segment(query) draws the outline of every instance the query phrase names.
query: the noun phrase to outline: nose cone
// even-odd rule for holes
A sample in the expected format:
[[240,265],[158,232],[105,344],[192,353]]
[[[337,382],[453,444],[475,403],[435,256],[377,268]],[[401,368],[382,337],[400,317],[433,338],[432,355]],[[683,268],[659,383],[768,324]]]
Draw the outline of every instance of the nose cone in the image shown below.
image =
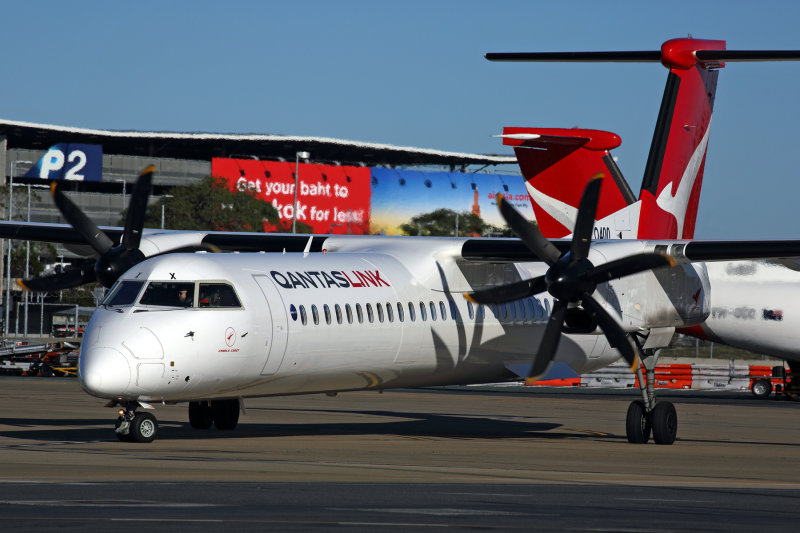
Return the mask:
[[99,347],[95,348],[87,348],[81,351],[79,366],[79,377],[81,385],[88,394],[103,398],[116,398],[124,395],[131,381],[131,370],[128,361],[122,353],[112,348],[106,347]]

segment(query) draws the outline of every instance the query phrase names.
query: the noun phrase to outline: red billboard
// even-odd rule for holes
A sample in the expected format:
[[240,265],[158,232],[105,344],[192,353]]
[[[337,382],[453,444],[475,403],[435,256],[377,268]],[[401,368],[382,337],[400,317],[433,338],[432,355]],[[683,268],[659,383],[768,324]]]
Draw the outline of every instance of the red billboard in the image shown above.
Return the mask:
[[[314,234],[369,234],[369,226],[371,191],[371,169],[367,167],[340,166],[300,163],[297,169],[298,175],[296,220],[311,227]],[[271,203],[278,211],[283,226],[272,230],[290,231],[294,214],[295,162],[279,162],[244,159],[212,158],[212,175],[226,179],[231,190],[252,191],[258,198]]]

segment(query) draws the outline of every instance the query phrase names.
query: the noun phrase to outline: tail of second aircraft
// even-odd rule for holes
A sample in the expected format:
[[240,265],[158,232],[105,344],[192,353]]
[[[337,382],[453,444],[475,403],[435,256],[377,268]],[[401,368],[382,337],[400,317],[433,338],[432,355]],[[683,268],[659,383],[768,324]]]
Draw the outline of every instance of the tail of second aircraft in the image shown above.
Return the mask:
[[[657,239],[693,238],[701,187],[719,69],[732,61],[800,60],[798,51],[727,51],[725,41],[684,38],[665,41],[660,51],[520,53],[486,54],[487,59],[500,61],[635,62],[660,62],[669,69],[669,73],[638,200],[634,196],[607,151],[621,144],[618,137],[612,133],[593,130],[563,130],[532,128],[505,128],[503,137],[505,144],[514,146],[523,175],[530,191],[536,218],[547,237],[562,237],[572,231],[568,217],[553,216],[576,208],[582,184],[599,170],[607,173],[598,214],[595,233],[597,237]],[[552,219],[558,220],[560,225],[553,224]]]
[[[531,199],[536,220],[543,234],[550,238],[560,238],[571,234],[574,226],[580,197],[588,181],[598,173],[604,173],[604,181],[597,209],[597,219],[602,220],[634,204],[637,200],[608,151],[620,145],[620,138],[615,134],[599,130],[538,128],[518,128],[508,127],[503,130],[503,143],[513,147]],[[599,238],[610,238],[605,235],[595,235]],[[635,238],[635,233],[624,237]],[[623,229],[615,226],[615,230]]]

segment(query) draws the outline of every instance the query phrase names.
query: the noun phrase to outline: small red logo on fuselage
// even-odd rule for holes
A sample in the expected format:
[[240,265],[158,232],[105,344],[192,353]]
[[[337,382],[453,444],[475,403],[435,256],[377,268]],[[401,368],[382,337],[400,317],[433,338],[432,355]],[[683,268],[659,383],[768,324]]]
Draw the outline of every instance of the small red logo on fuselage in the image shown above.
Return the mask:
[[233,346],[236,342],[236,334],[235,330],[231,327],[226,328],[225,337],[225,342],[228,347],[229,347]]

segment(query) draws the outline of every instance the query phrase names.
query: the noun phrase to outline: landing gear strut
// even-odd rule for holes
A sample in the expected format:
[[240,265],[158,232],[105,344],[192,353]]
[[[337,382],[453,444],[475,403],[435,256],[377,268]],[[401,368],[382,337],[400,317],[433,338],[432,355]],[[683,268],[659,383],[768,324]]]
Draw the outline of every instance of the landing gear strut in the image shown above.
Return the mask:
[[658,356],[656,352],[644,354],[640,347],[641,359],[646,371],[646,379],[644,379],[641,368],[637,366],[636,373],[643,399],[632,402],[629,406],[626,419],[626,430],[627,438],[630,443],[643,444],[648,442],[652,431],[653,440],[657,444],[670,445],[674,443],[677,432],[677,414],[674,406],[671,402],[663,401],[656,403],[655,394],[655,382],[654,371]]
[[130,442],[149,443],[154,441],[158,431],[158,423],[155,416],[148,412],[137,412],[138,403],[130,402],[119,410],[119,416],[115,423],[115,432],[119,440],[125,442]]

